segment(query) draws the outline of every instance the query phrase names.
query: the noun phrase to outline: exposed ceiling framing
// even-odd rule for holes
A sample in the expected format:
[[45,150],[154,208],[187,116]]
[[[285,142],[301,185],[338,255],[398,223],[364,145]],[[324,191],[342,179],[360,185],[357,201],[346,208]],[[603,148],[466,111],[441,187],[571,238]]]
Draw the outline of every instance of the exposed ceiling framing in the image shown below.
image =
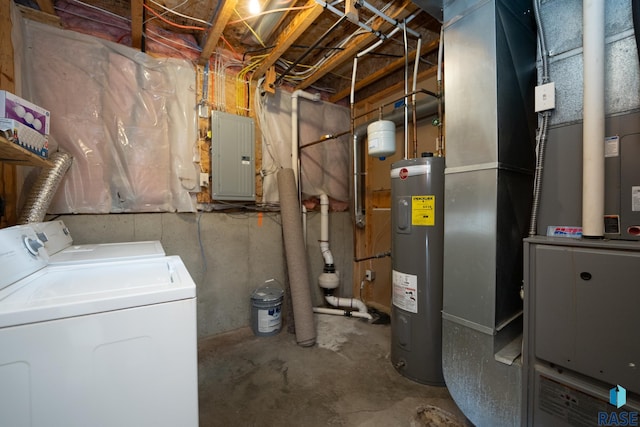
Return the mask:
[[[364,1],[400,24],[406,19],[413,19],[406,25],[414,32],[418,32],[422,38],[421,61],[427,64],[422,69],[430,68],[435,61],[440,23],[409,0],[347,0],[349,4],[339,3],[326,4],[321,0],[290,0],[286,2],[271,0],[259,0],[263,7],[273,8],[272,27],[262,33],[265,15],[249,15],[248,0],[55,0],[36,0],[40,20],[65,23],[65,12],[74,13],[79,16],[77,9],[83,7],[92,12],[103,10],[110,16],[120,17],[131,30],[118,37],[117,41],[145,51],[149,24],[175,33],[180,37],[192,37],[197,51],[190,57],[195,63],[205,64],[219,48],[231,50],[242,63],[251,65],[249,76],[255,81],[275,69],[276,75],[293,89],[315,88],[328,91],[330,100],[336,102],[348,96],[351,84],[352,61],[355,55],[389,34],[394,26],[362,6]],[[373,52],[359,59],[356,91],[367,90],[375,92],[387,86],[390,78],[402,79],[402,71],[405,64],[403,35],[400,31]],[[409,63],[415,60],[416,40],[412,38],[408,41]],[[16,1],[34,9],[34,2],[25,0]],[[341,17],[339,13],[348,14],[347,19],[336,24]],[[284,69],[292,68],[286,79],[282,76]],[[337,27],[328,34],[327,29]]]

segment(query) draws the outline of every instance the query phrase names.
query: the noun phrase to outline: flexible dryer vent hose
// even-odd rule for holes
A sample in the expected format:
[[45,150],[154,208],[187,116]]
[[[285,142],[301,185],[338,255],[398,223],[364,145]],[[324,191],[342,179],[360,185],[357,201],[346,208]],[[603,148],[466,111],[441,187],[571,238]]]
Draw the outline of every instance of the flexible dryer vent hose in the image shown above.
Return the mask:
[[313,346],[316,341],[316,333],[310,289],[309,274],[306,256],[306,250],[303,238],[302,224],[298,201],[298,196],[293,169],[287,168],[279,171],[277,176],[283,232],[283,237],[289,278],[297,344],[304,347]]
[[50,158],[52,166],[47,168],[43,168],[40,173],[27,198],[17,224],[24,224],[43,221],[53,198],[62,179],[71,165],[72,161],[72,156],[68,153],[59,151],[52,154]]

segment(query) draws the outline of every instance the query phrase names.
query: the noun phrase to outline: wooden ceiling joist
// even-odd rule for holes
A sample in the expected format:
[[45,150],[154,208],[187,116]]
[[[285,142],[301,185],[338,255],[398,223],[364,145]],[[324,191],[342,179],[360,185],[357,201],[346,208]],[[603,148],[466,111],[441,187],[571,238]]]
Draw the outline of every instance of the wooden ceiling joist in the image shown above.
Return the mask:
[[[400,58],[387,66],[369,75],[364,78],[357,81],[354,88],[356,92],[370,85],[383,78],[387,75],[405,66],[405,58]],[[433,52],[438,48],[439,40],[437,39],[421,47],[421,56],[429,54]],[[348,87],[343,90],[333,95],[329,98],[329,102],[337,102],[350,94],[350,87]],[[409,63],[414,63],[416,52],[414,51],[409,54]]]
[[[348,61],[352,61],[354,56],[360,51],[378,39],[375,34],[369,33],[358,36],[352,40],[347,48],[331,57],[329,60],[314,73],[297,86],[296,89],[305,89],[332,71],[337,67]],[[393,19],[401,19],[409,15],[415,8],[411,0],[405,0],[402,4],[392,7],[386,14]],[[381,18],[376,18],[371,28],[375,31],[379,31],[385,33],[390,26],[388,22]]]
[[136,49],[141,49],[143,42],[143,25],[144,15],[143,0],[131,0],[131,31],[132,47]]
[[210,28],[202,45],[202,51],[198,61],[202,65],[206,63],[212,55],[234,10],[237,4],[237,0],[224,0],[224,4],[218,14],[212,27]]
[[21,13],[24,18],[34,21],[58,27],[62,27],[60,19],[57,15],[47,13],[17,4],[18,9]]
[[[380,102],[380,100],[384,99],[394,94],[403,92],[404,88],[404,82],[399,80],[396,84],[389,86],[366,99],[366,102],[376,104]],[[437,75],[437,66],[433,66],[423,71],[418,73],[417,79],[418,81],[425,80],[432,78]],[[420,96],[424,96],[422,95],[418,94]]]
[[255,80],[264,76],[268,69],[279,59],[281,55],[291,47],[296,41],[309,27],[314,21],[323,12],[324,8],[318,4],[315,0],[309,0],[305,6],[303,6],[303,10],[298,13],[284,30],[279,35],[277,39],[274,43],[275,47],[265,59],[254,73],[252,78]]
[[37,3],[39,7],[40,11],[44,12],[48,14],[55,15],[55,10],[54,5],[52,0],[37,0]]

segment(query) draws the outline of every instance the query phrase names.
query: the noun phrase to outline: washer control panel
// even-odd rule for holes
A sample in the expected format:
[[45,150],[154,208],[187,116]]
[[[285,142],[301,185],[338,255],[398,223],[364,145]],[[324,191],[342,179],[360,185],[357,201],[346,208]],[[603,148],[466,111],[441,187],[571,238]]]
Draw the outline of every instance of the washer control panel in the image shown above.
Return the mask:
[[48,255],[44,248],[44,244],[38,237],[34,229],[26,224],[0,229],[0,290],[21,279],[30,275],[46,266],[48,261]]

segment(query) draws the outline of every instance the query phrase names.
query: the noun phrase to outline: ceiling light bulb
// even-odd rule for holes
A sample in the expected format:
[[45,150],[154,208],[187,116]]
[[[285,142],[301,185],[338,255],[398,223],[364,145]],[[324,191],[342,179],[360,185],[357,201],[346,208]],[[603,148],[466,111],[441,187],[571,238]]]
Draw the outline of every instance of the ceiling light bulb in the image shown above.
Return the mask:
[[259,1],[260,0],[249,0],[249,10],[250,14],[255,15],[261,12],[261,7]]

